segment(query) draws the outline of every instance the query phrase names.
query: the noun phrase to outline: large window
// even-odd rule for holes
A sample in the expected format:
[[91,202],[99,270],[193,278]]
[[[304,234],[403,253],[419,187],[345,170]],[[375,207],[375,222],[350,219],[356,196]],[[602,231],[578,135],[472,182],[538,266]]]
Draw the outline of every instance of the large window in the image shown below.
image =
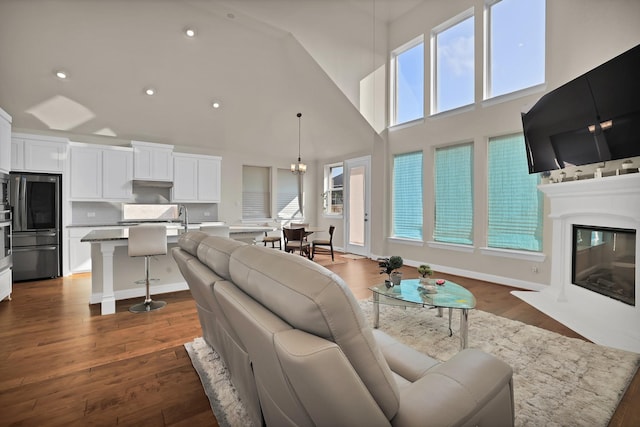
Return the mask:
[[301,216],[298,200],[298,176],[291,173],[290,169],[277,169],[277,191],[276,195],[277,199],[277,215],[279,219],[292,219]]
[[494,248],[538,251],[542,251],[543,195],[536,188],[540,181],[539,174],[529,174],[526,156],[524,138],[521,134],[493,138],[489,139],[488,159],[488,246]]
[[471,9],[432,30],[432,93],[431,108],[432,114],[450,110],[474,103],[474,20],[473,9]]
[[473,147],[471,143],[437,148],[435,155],[435,215],[434,240],[439,242],[469,245],[473,243]]
[[423,156],[422,152],[394,155],[393,174],[392,233],[394,237],[413,239],[422,239],[423,221]]
[[421,36],[393,51],[391,56],[392,70],[392,111],[391,124],[394,125],[404,123],[424,117],[424,45],[423,36]]
[[325,166],[325,181],[323,199],[324,213],[327,215],[342,215],[343,211],[343,194],[344,168],[342,163]]
[[242,213],[243,219],[254,220],[271,218],[270,209],[270,168],[266,167],[247,166],[243,166],[242,197]]
[[545,79],[545,0],[492,0],[487,3],[486,10],[486,23],[485,27],[487,42],[485,65],[486,70],[485,99],[509,93],[544,83]]

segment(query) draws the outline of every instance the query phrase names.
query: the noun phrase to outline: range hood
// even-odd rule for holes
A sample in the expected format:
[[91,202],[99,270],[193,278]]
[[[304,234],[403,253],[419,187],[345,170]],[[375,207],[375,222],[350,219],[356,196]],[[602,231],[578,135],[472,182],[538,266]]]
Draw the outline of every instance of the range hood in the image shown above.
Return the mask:
[[173,182],[169,181],[146,180],[133,180],[133,186],[146,187],[165,188],[169,188],[173,187]]

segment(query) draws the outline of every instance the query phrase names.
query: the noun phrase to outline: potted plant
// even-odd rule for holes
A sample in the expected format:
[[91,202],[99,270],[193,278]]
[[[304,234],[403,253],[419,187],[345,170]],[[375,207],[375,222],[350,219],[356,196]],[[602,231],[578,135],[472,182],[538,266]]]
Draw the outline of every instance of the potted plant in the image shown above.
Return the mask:
[[420,283],[429,283],[429,279],[433,274],[434,273],[430,266],[426,264],[422,264],[417,267],[418,272],[421,277],[420,279]]
[[403,259],[399,256],[392,256],[388,258],[379,258],[378,261],[380,269],[381,269],[380,274],[388,274],[388,280],[385,280],[385,284],[389,287],[399,284],[401,279],[401,272],[394,271],[403,266]]

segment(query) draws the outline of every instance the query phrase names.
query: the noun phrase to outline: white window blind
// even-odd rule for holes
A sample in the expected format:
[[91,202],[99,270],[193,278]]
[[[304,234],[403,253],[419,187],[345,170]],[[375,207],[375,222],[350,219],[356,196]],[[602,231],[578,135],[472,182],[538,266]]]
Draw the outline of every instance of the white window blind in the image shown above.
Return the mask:
[[488,150],[488,247],[498,248],[535,251],[542,251],[543,195],[537,189],[540,179],[539,174],[529,174],[526,156],[524,139],[522,134],[513,135],[490,138]]
[[243,190],[242,197],[242,211],[243,219],[263,219],[270,218],[270,169],[267,167],[243,166],[243,179],[242,186]]
[[398,237],[412,239],[422,239],[423,221],[423,156],[422,152],[414,152],[394,156],[393,175],[393,201],[392,208],[393,212],[392,231],[394,237]]
[[297,176],[291,173],[290,169],[277,169],[277,210],[278,218],[285,219],[291,219],[297,216],[300,216],[298,200]]
[[471,142],[466,144],[444,147],[436,149],[435,160],[435,215],[434,240],[439,242],[469,245],[473,243],[473,167],[472,158],[473,150]]

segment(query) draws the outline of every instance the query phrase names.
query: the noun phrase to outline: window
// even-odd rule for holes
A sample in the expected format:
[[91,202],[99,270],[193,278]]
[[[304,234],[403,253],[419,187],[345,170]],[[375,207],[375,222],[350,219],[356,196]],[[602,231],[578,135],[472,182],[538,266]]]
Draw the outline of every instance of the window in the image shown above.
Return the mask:
[[338,164],[330,165],[325,166],[325,183],[323,196],[324,212],[327,215],[342,215],[343,211],[343,184],[344,176],[343,172],[344,168],[342,163]]
[[393,173],[393,177],[392,232],[394,237],[413,239],[422,239],[423,217],[423,201],[422,197],[423,181],[423,156],[422,152],[415,152],[411,153],[394,155]]
[[432,95],[431,108],[432,114],[450,110],[474,103],[474,21],[473,8],[432,30]]
[[424,117],[424,43],[422,35],[392,52],[391,57],[392,79],[392,111],[391,124],[395,125],[404,123]]
[[242,209],[242,213],[243,219],[266,219],[271,217],[270,202],[270,168],[266,167],[247,166],[243,166],[242,197],[243,204]]
[[298,176],[291,173],[290,169],[277,169],[277,217],[280,219],[290,219],[298,217],[301,217],[298,201]]
[[540,179],[539,174],[529,174],[525,150],[524,136],[521,134],[493,138],[489,139],[488,157],[488,246],[494,248],[536,251],[541,251],[542,244],[543,195],[537,189]]
[[473,240],[473,147],[471,143],[437,148],[435,155],[435,217],[434,240],[439,242],[471,245]]
[[544,83],[545,79],[545,0],[492,0],[486,6],[486,22],[485,26],[487,45],[485,64],[486,69],[485,98],[489,98],[509,93]]

